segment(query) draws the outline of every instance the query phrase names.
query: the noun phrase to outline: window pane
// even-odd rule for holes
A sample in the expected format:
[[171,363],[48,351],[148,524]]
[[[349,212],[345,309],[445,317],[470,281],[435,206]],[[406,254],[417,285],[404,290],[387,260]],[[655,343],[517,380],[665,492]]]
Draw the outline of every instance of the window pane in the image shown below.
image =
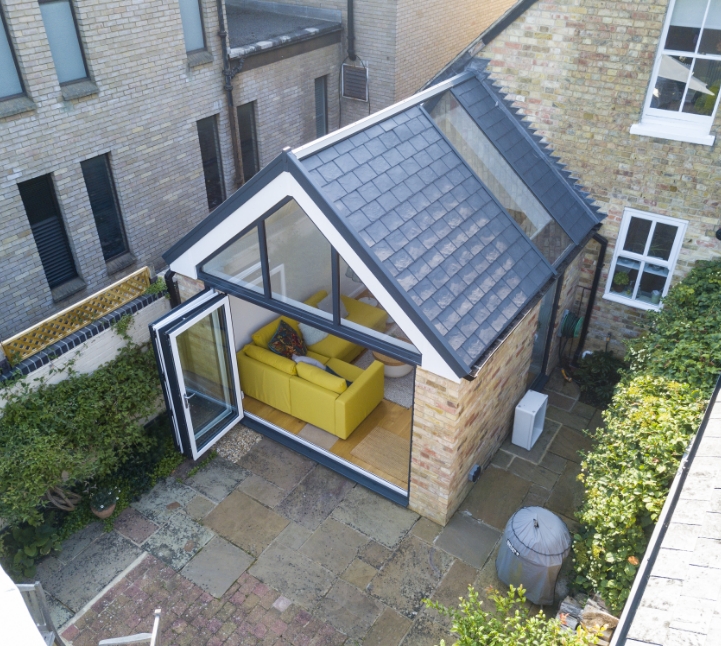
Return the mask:
[[699,48],[699,53],[721,55],[721,2],[712,0],[708,12]]
[[257,141],[255,121],[255,103],[251,102],[238,107],[237,111],[239,135],[241,147],[241,151],[244,181],[247,181],[255,175],[259,169],[259,163],[257,147]]
[[702,24],[708,0],[676,0],[665,45],[665,49],[694,52]]
[[652,224],[651,220],[640,218],[632,217],[629,225],[624,244],[624,250],[634,253],[640,254],[644,253],[649,232]]
[[648,255],[665,260],[669,260],[678,229],[676,226],[661,223],[657,222],[648,252]]
[[0,42],[0,98],[4,98],[22,94],[23,90],[18,72],[13,55],[6,27],[4,23],[4,18],[0,15]]
[[50,174],[17,184],[27,214],[38,251],[50,289],[77,277],[77,273],[64,225],[57,203]]
[[691,67],[692,59],[687,57],[670,56],[663,53],[650,106],[652,108],[677,112],[680,108],[687,82],[691,74]]
[[197,126],[205,181],[206,191],[209,209],[212,210],[222,203],[225,198],[225,194],[222,173],[222,167],[216,117],[212,116],[198,121]]
[[327,116],[327,76],[323,76],[315,79],[315,103],[316,125],[316,136],[321,137],[328,133]]
[[263,280],[260,257],[258,231],[255,227],[240,238],[232,243],[203,265],[202,270],[209,274],[213,275],[256,292],[263,293]]
[[635,283],[637,279],[641,264],[640,262],[623,257],[618,257],[611,285],[611,291],[626,296],[631,297],[634,289]]
[[713,112],[718,96],[721,83],[721,62],[701,59],[696,59],[693,68],[693,73],[689,81],[689,86],[682,110],[687,113],[710,116]]
[[41,2],[40,8],[58,79],[62,83],[87,78],[87,73],[70,3],[68,0],[56,0],[51,2]]
[[430,114],[440,129],[448,138],[468,164],[552,265],[571,244],[571,240],[562,228],[545,209],[518,175],[450,92],[446,92],[436,104],[430,108]]
[[658,304],[666,284],[668,278],[669,272],[667,268],[647,263],[644,268],[636,299],[647,303]]
[[190,52],[203,49],[205,48],[205,44],[203,28],[199,4],[199,0],[179,0],[179,4],[186,48],[186,52]]
[[[312,298],[321,292],[325,292],[324,296],[331,293],[331,245],[306,214],[295,201],[291,200],[266,219],[265,224],[272,297],[327,318],[332,318],[332,309],[328,306],[325,311],[317,308],[318,300]],[[305,304],[310,298],[314,302]]]

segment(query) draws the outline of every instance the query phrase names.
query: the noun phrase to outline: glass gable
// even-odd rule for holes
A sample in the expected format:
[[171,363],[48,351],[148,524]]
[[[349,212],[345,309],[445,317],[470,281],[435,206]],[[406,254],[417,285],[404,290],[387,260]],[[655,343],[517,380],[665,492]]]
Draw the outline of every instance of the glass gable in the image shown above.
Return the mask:
[[442,133],[446,136],[466,162],[517,223],[550,264],[555,264],[572,244],[571,239],[533,194],[516,172],[499,152],[451,92],[447,91],[433,104],[426,105],[430,115]]
[[264,293],[264,285],[260,253],[258,229],[254,227],[244,235],[229,244],[209,260],[202,265],[201,270],[211,275],[253,291],[260,293]]

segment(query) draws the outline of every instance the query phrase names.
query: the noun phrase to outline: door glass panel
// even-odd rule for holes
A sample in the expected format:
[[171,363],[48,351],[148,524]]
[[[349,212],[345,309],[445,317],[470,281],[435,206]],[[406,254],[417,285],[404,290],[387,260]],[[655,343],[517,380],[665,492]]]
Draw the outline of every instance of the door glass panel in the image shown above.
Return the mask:
[[263,293],[263,280],[261,264],[258,231],[255,227],[221,251],[202,266],[202,271],[259,293]]
[[181,392],[191,427],[190,431],[194,436],[198,449],[207,442],[226,425],[228,419],[236,415],[238,410],[228,349],[227,325],[224,307],[215,310],[176,336],[179,360],[185,392]]
[[652,223],[650,220],[640,218],[632,217],[628,229],[623,249],[633,253],[643,254]]
[[656,225],[649,249],[648,255],[665,260],[669,259],[678,229],[676,226],[665,224],[659,222]]
[[664,267],[647,263],[644,268],[636,299],[645,302],[655,304],[659,303],[669,275],[669,270]]

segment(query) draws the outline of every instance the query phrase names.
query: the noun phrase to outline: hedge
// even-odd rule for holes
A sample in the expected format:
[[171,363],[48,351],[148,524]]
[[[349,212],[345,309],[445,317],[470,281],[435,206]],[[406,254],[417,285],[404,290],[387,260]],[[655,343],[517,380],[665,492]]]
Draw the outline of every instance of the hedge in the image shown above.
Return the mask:
[[721,369],[721,261],[698,263],[681,283],[670,290],[662,311],[649,314],[646,332],[628,345],[629,368],[616,389],[609,408],[604,413],[605,427],[596,432],[594,446],[583,462],[581,478],[585,486],[584,502],[577,515],[582,527],[574,538],[576,584],[589,591],[597,591],[615,612],[622,609],[682,456],[699,425]]

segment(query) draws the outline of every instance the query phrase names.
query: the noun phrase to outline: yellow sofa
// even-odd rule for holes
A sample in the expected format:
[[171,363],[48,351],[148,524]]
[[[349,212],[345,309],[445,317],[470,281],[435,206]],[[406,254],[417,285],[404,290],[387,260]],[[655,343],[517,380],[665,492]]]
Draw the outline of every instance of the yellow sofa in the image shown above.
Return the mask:
[[[348,363],[362,352],[363,347],[331,335],[310,347],[307,354],[333,370],[340,378],[309,364],[296,363],[267,349],[267,345],[275,332],[281,319],[299,332],[298,322],[283,315],[252,334],[253,343],[246,345],[237,355],[242,390],[248,395],[275,408],[316,426],[343,439],[347,439],[356,428],[375,408],[384,397],[384,366],[376,360],[365,370]],[[362,325],[384,331],[387,314],[382,310],[346,297],[342,297],[349,314],[347,318]],[[328,294],[322,290],[305,302],[314,306]],[[352,382],[348,387],[346,380]]]

